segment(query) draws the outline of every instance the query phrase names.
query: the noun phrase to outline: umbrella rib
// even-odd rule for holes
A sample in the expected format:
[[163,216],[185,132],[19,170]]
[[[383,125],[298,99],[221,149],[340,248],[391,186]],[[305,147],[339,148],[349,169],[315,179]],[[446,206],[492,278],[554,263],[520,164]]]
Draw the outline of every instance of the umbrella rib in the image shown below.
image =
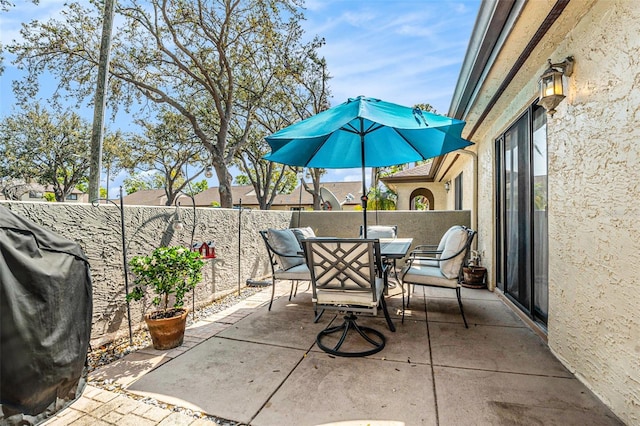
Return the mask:
[[356,134],[360,134],[360,131],[354,127],[351,123],[347,123],[347,126],[349,127],[342,127],[338,130],[341,130],[352,133]]
[[[365,135],[373,132],[380,129],[384,128],[385,126],[381,124],[373,122],[369,128],[365,131],[364,132]],[[376,126],[378,127],[375,127]],[[395,131],[395,128],[394,129]]]
[[[422,160],[426,160],[427,158],[415,147],[413,143],[406,138],[394,128],[394,132],[408,144],[422,159]],[[438,155],[434,156],[436,157],[440,156]],[[433,157],[428,157],[431,158],[435,158]]]

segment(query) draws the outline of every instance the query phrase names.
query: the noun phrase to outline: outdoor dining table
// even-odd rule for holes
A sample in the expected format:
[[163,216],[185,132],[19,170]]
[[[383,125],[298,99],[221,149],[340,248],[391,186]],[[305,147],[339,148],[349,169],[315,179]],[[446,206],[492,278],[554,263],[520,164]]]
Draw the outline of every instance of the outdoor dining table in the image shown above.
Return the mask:
[[[384,261],[388,262],[393,265],[393,273],[397,281],[396,261],[405,257],[409,250],[413,241],[413,238],[380,238],[380,254]],[[391,283],[389,285],[390,288],[395,288],[395,284]]]
[[388,259],[395,260],[401,259],[406,256],[413,241],[413,238],[380,238],[380,251],[381,257]]

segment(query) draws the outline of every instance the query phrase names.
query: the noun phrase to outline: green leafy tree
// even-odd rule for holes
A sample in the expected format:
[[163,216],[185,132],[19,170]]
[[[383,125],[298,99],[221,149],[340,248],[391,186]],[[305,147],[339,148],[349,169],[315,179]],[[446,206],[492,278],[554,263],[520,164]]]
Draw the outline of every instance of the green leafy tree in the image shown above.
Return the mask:
[[236,182],[242,185],[252,185],[261,210],[269,210],[276,196],[281,193],[289,193],[295,188],[296,182],[296,174],[290,167],[280,164],[263,160],[263,157],[270,152],[268,145],[264,139],[264,134],[258,133],[255,129],[251,133],[249,144],[237,155],[237,163],[243,174],[236,177]]
[[[331,77],[327,70],[326,60],[322,57],[318,56],[317,52],[325,43],[324,39],[315,38],[296,55],[287,58],[287,68],[290,72],[282,78],[277,90],[272,91],[267,96],[263,106],[257,109],[255,115],[257,123],[264,129],[266,135],[299,121],[310,117],[329,108],[329,101],[330,91],[328,83]],[[259,159],[270,151],[265,140],[251,142],[244,152],[241,167],[247,174],[249,170],[258,170],[264,175],[275,174],[283,179],[278,183],[274,184],[266,177],[262,179],[263,184],[271,183],[273,197],[276,191],[287,192],[289,186],[293,190],[298,182],[291,168],[280,165],[259,165]],[[325,169],[307,169],[304,175],[305,179],[303,183],[304,189],[313,196],[314,210],[321,210],[320,185],[320,179],[325,173]],[[261,181],[257,179],[258,185],[252,180],[257,193]],[[261,188],[261,192],[269,194],[268,190]],[[306,183],[311,179],[311,184]]]
[[[117,4],[110,63],[109,102],[114,112],[120,103],[128,107],[137,101],[145,100],[151,103],[164,105],[184,117],[191,126],[193,134],[208,151],[219,182],[221,206],[232,207],[230,164],[245,145],[258,108],[264,105],[265,96],[288,74],[290,61],[305,50],[300,47],[303,33],[299,23],[303,18],[297,0],[181,0],[169,2],[162,0],[121,0]],[[29,71],[27,79],[15,84],[16,91],[25,102],[32,98],[37,90],[38,76],[48,71],[59,79],[58,93],[65,92],[83,100],[92,97],[95,88],[94,76],[99,60],[102,3],[95,0],[90,3],[69,3],[63,11],[63,21],[51,20],[45,23],[36,21],[23,25],[22,41],[7,46],[7,50],[16,55],[16,63]],[[231,127],[242,129],[238,138],[228,139]]]
[[396,206],[397,194],[387,188],[382,188],[378,187],[371,190],[367,204],[367,209],[374,210],[395,210]]
[[188,194],[193,196],[204,191],[209,188],[208,187],[208,183],[206,179],[196,182],[192,182],[187,188],[184,192]]
[[[124,168],[133,173],[138,172],[154,172],[155,179],[160,178],[160,184],[156,182],[149,186],[153,188],[164,188],[167,198],[167,205],[172,205],[180,192],[188,190],[189,186],[204,170],[209,161],[199,141],[193,137],[191,126],[187,123],[183,116],[163,108],[158,115],[158,122],[138,120],[138,124],[144,129],[144,134],[132,135],[123,147],[127,154],[121,156],[120,161]],[[196,171],[187,177],[184,172],[188,167],[195,168]]]
[[51,186],[57,202],[63,202],[72,190],[88,179],[91,125],[74,112],[67,111],[58,113],[51,113],[35,103],[29,110],[6,117],[0,124],[0,176],[9,177],[27,182],[35,181],[45,186]]
[[164,183],[161,177],[158,173],[144,174],[138,173],[134,173],[129,176],[123,180],[123,186],[125,191],[128,195],[142,190],[159,189],[163,188]]
[[4,176],[0,178],[0,190],[5,199],[15,201],[20,200],[23,195],[30,191],[30,185],[23,180]]

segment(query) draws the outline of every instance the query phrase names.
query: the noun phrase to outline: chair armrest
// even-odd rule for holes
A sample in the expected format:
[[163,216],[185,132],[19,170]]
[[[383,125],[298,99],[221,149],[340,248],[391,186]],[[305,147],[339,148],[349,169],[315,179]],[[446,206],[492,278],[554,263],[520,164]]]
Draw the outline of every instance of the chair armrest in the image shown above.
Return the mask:
[[433,255],[434,254],[442,254],[442,251],[434,250],[413,250],[410,252],[410,256],[416,257],[417,256],[425,255],[429,254]]
[[437,251],[437,249],[438,245],[418,245],[416,246],[415,246],[414,250],[422,250]]
[[441,250],[437,250],[438,245],[417,245],[409,254],[409,256],[430,255],[437,255],[442,253],[442,251]]

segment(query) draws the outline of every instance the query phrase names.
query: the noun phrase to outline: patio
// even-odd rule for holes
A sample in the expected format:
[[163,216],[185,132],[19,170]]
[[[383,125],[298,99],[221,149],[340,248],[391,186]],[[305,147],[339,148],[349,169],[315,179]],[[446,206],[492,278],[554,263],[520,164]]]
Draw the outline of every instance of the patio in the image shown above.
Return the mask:
[[[163,425],[176,424],[204,425],[213,423],[129,398],[126,394],[139,395],[243,424],[258,425],[318,425],[336,422],[368,425],[455,425],[466,424],[489,425],[505,424],[612,425],[622,423],[551,354],[545,343],[509,309],[495,293],[463,288],[463,298],[469,329],[464,328],[453,292],[418,288],[412,297],[412,313],[400,324],[401,299],[398,289],[394,289],[387,300],[397,328],[396,334],[387,330],[383,315],[358,320],[383,332],[387,338],[385,350],[366,358],[335,358],[315,347],[315,335],[336,316],[326,313],[315,325],[309,292],[300,292],[290,303],[286,296],[276,299],[271,313],[266,310],[271,290],[267,288],[232,308],[194,324],[188,329],[184,345],[171,351],[141,350],[92,373],[83,397],[44,424],[102,425],[107,424]],[[121,386],[125,393],[110,392],[90,385],[104,380]],[[281,296],[288,294],[288,283],[283,283],[276,290]]]

